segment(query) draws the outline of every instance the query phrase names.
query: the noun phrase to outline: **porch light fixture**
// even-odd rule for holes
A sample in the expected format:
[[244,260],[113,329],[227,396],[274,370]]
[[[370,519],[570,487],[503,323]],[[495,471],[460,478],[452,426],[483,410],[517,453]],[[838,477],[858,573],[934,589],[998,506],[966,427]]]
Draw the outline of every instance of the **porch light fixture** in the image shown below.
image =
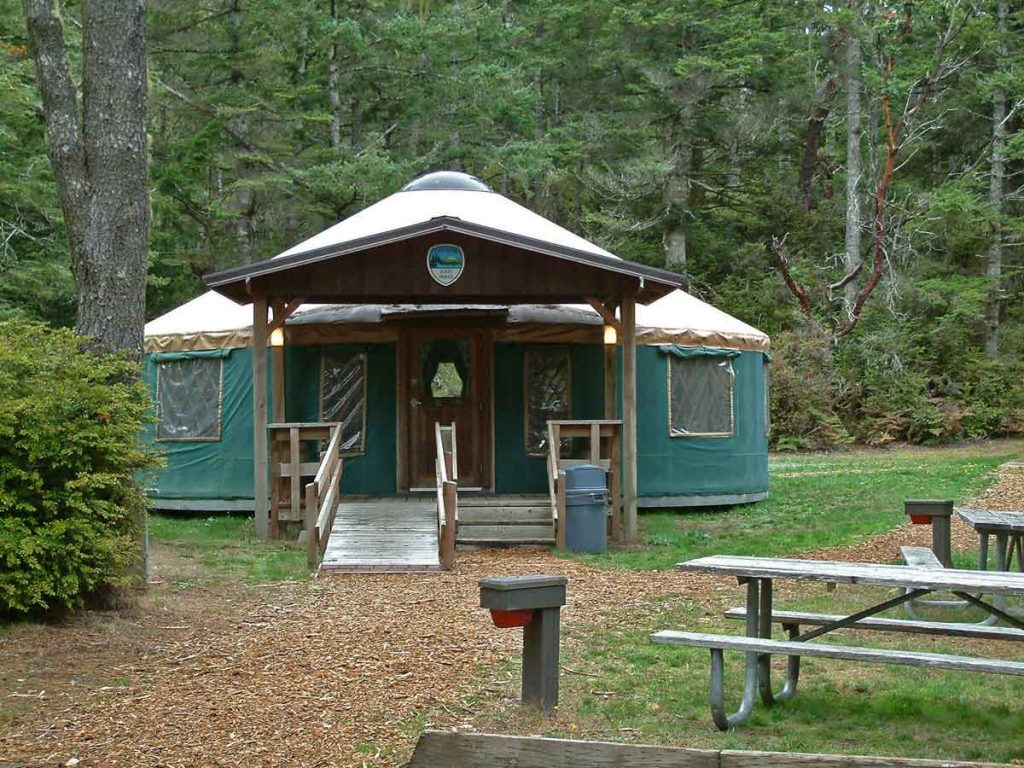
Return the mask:
[[270,347],[284,347],[284,333],[283,328],[280,327],[273,330],[270,336]]
[[605,345],[615,345],[617,342],[617,332],[615,327],[611,325],[605,325],[603,339]]

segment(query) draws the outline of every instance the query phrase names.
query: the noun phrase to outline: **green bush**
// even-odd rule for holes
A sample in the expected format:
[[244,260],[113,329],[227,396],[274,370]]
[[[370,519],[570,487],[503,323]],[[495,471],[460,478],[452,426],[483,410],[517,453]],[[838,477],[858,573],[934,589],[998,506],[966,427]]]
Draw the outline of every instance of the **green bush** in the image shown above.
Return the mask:
[[145,516],[145,496],[138,476],[157,462],[139,440],[150,407],[149,396],[139,379],[138,363],[113,355],[100,357],[83,350],[81,338],[68,331],[52,329],[40,324],[10,321],[0,323],[0,612],[11,613],[68,609],[81,606],[87,598],[127,584],[129,570],[138,560],[138,533]]
[[810,327],[801,332],[782,332],[773,336],[769,394],[772,423],[771,440],[776,450],[816,450],[848,444],[851,439],[836,409],[843,386],[834,369],[831,346],[827,336],[820,328]]

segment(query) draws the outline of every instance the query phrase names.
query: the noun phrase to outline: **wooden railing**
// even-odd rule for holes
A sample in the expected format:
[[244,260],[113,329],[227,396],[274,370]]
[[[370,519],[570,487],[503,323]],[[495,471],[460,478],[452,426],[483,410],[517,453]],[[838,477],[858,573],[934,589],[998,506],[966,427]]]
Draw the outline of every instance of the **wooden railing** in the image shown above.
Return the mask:
[[270,536],[274,538],[287,534],[294,534],[296,526],[305,526],[306,515],[303,508],[304,498],[303,491],[305,482],[316,474],[320,464],[319,454],[323,445],[329,441],[338,424],[334,422],[286,422],[268,425],[269,451],[271,472]]
[[307,533],[307,560],[310,568],[317,568],[326,548],[340,499],[340,486],[344,464],[340,452],[342,430],[337,424],[331,431],[330,439],[313,480],[305,486],[305,525]]
[[435,421],[437,517],[439,557],[442,567],[448,571],[454,566],[457,519],[457,444],[455,423],[445,427]]
[[[622,539],[621,478],[621,446],[622,424],[621,420],[554,420],[548,422],[548,484],[557,548],[565,549],[565,532],[566,494],[565,490],[566,468],[577,465],[586,464],[599,466],[607,472],[609,493],[612,509],[612,538],[617,541]],[[562,440],[569,438],[582,438],[590,441],[582,458],[562,458]]]

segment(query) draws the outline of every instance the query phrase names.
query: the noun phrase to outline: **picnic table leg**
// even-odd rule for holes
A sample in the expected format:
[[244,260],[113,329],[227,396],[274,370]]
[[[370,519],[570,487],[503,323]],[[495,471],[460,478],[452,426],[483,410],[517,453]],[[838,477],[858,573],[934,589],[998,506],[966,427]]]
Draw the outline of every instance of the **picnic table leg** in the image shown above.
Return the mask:
[[[800,656],[787,656],[786,680],[782,689],[778,694],[773,693],[771,681],[771,655],[762,653],[758,658],[758,670],[760,697],[765,706],[770,706],[776,702],[786,700],[795,694],[799,676]],[[770,639],[773,620],[772,612],[773,600],[773,584],[771,579],[762,579],[760,584],[759,607],[759,637]],[[786,625],[785,628],[789,635],[789,639],[794,639],[799,632],[798,625]]]
[[979,570],[987,570],[988,566],[989,540],[989,534],[984,532],[979,532]]
[[[758,687],[759,669],[759,654],[752,652],[745,653],[745,669],[743,697],[739,709],[731,715],[726,714],[724,703],[724,665],[723,650],[719,648],[711,648],[711,669],[710,706],[713,720],[718,729],[724,731],[747,720],[752,712]],[[750,579],[746,581],[747,591],[747,602],[746,633],[748,637],[758,637],[760,628],[759,615],[760,601],[758,580]]]

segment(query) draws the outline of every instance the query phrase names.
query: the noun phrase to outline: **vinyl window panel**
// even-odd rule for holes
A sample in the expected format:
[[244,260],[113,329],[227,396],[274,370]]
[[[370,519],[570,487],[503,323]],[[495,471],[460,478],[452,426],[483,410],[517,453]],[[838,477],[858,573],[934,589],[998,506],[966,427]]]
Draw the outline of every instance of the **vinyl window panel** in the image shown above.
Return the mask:
[[324,422],[338,422],[341,426],[341,455],[346,456],[361,456],[365,452],[367,385],[367,358],[365,353],[345,353],[323,352],[321,359],[320,388],[320,420]]
[[534,348],[526,351],[524,358],[524,383],[525,451],[527,455],[542,456],[547,454],[549,448],[547,421],[552,420],[565,420],[571,418],[571,362],[568,350],[561,348],[546,349]]
[[729,437],[735,435],[734,416],[734,382],[735,376],[731,357],[708,355],[683,359],[672,357],[668,358],[668,399],[669,431],[670,437]]
[[158,441],[174,441],[215,442],[221,440],[222,403],[223,399],[223,359],[186,358],[157,363],[157,420],[156,437]]

